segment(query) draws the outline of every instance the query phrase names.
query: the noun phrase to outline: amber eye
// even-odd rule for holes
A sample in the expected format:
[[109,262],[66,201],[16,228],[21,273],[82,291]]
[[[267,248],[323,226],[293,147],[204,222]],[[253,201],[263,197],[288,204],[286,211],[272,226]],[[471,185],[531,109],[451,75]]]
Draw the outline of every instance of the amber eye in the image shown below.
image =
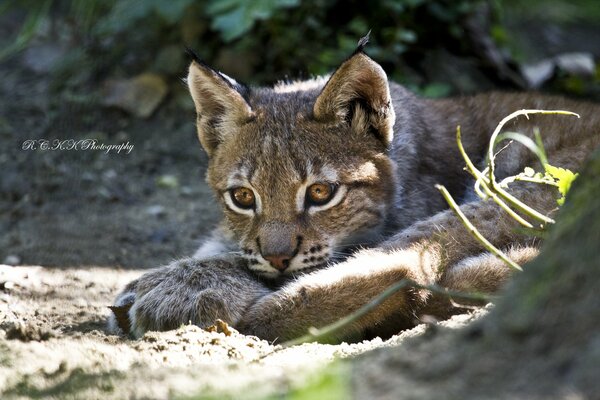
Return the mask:
[[321,205],[325,204],[330,201],[333,196],[335,192],[335,186],[331,184],[327,183],[315,183],[307,188],[306,196],[306,200],[309,205]]
[[231,199],[235,205],[243,209],[250,209],[254,208],[255,202],[255,196],[252,190],[248,188],[244,187],[239,187],[230,190]]

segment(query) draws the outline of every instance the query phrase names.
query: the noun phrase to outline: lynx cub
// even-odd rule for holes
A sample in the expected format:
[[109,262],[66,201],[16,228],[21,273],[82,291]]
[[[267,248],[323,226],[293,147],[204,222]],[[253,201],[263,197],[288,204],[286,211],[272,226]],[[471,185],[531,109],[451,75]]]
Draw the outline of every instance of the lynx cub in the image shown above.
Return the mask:
[[[282,83],[270,88],[248,88],[196,59],[190,64],[187,82],[196,107],[198,138],[210,158],[207,179],[224,211],[226,219],[194,256],[148,272],[128,285],[116,299],[116,306],[128,308],[128,322],[120,327],[138,337],[148,330],[168,330],[188,322],[207,327],[218,317],[242,332],[270,340],[286,340],[305,333],[309,327],[329,324],[359,308],[394,283],[406,277],[422,284],[436,284],[457,290],[491,292],[500,288],[510,274],[509,269],[486,252],[465,230],[433,185],[440,182],[461,202],[461,209],[493,244],[504,249],[520,264],[535,256],[537,241],[516,232],[514,223],[492,201],[480,201],[472,192],[472,183],[455,143],[456,126],[461,124],[465,148],[473,160],[482,163],[491,132],[503,117],[521,108],[564,109],[579,113],[582,119],[553,116],[521,117],[505,128],[531,135],[535,126],[541,130],[551,164],[577,170],[590,151],[600,144],[600,106],[531,94],[490,94],[442,100],[420,99],[396,83],[388,81],[384,70],[363,52],[363,44],[330,76],[302,82]],[[413,288],[397,293],[341,334],[340,339],[390,335],[410,326],[424,314],[444,318],[460,310],[441,296]],[[520,145],[512,144],[497,157],[497,176],[501,178],[519,173],[526,166],[537,166],[534,156]],[[512,184],[511,192],[539,210],[552,213],[556,204],[554,191],[536,184]],[[118,329],[112,316],[112,327]]]

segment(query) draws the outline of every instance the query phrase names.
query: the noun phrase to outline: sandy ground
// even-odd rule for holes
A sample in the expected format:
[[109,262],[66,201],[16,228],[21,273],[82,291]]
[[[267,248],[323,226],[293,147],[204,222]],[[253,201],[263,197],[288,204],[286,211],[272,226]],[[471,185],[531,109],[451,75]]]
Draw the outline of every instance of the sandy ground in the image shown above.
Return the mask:
[[[105,330],[105,320],[110,311],[107,307],[118,289],[143,271],[99,268],[61,270],[30,266],[14,267],[3,265],[0,269],[0,397],[4,399],[31,398],[81,399],[164,398],[199,396],[258,398],[274,395],[283,397],[293,389],[315,380],[326,369],[349,368],[347,363],[331,363],[337,359],[353,357],[373,349],[398,345],[406,338],[420,335],[428,330],[425,324],[384,341],[377,339],[356,344],[325,345],[309,344],[287,348],[237,333],[209,332],[194,326],[185,326],[175,331],[149,333],[139,340],[110,335]],[[458,316],[442,324],[452,327],[460,327],[481,314]]]

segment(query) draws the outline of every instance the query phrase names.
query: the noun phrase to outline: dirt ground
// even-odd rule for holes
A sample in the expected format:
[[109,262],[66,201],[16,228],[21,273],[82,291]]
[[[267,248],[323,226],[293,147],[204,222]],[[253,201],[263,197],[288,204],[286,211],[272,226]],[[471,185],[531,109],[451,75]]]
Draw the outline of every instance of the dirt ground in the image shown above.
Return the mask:
[[[324,370],[350,368],[345,364],[335,363],[334,359],[344,359],[377,348],[396,346],[407,338],[423,334],[428,328],[424,324],[384,341],[377,339],[355,344],[328,345],[310,344],[286,348],[234,332],[208,332],[193,326],[185,326],[176,331],[149,333],[139,340],[111,335],[105,331],[105,322],[114,293],[127,282],[144,271],[100,268],[72,269],[33,267],[14,267],[3,265],[0,269],[0,394],[3,399],[33,398],[78,399],[170,398],[191,396],[206,397],[213,395],[241,398],[262,398],[273,395],[281,396],[322,376]],[[459,327],[485,313],[481,311],[471,315],[460,315],[442,324],[449,327]]]
[[[167,102],[156,115],[148,119],[132,118],[121,111],[101,106],[92,98],[70,100],[63,95],[57,100],[49,87],[50,81],[42,75],[33,73],[15,61],[3,65],[0,69],[3,78],[0,82],[0,135],[2,139],[0,194],[0,262],[11,256],[16,257],[17,263],[66,267],[86,265],[145,268],[158,266],[191,253],[202,236],[214,226],[220,217],[207,187],[203,184],[206,159],[195,136],[193,111],[176,105],[174,100]],[[106,145],[129,143],[134,147],[129,154],[92,150],[23,150],[25,140],[50,140],[70,140],[95,139]],[[188,96],[181,87],[181,92],[170,96]]]

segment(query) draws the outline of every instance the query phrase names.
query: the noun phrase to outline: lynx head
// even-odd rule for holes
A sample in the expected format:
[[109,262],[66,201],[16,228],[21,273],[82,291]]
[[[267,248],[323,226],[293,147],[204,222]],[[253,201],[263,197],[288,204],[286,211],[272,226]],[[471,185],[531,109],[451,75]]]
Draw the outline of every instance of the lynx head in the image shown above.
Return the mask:
[[321,267],[341,255],[340,250],[347,246],[366,244],[375,237],[382,226],[393,197],[393,166],[388,154],[393,134],[394,114],[386,75],[382,68],[365,54],[361,47],[339,67],[327,81],[323,78],[310,81],[278,85],[272,88],[249,88],[210,68],[197,59],[190,65],[187,81],[197,112],[197,128],[200,141],[209,156],[207,180],[223,207],[227,225],[248,260],[250,268],[266,277],[275,278],[283,274],[293,274]]

